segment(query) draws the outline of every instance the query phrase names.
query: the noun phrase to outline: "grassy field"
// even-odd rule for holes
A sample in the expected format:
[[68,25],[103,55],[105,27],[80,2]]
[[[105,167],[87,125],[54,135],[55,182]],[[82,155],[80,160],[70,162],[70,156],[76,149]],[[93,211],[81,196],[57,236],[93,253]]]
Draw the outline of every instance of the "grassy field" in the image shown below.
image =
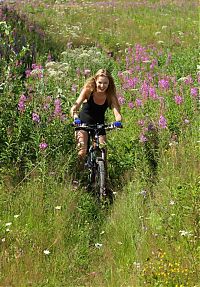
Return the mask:
[[[199,287],[200,253],[199,245],[200,169],[199,136],[200,106],[199,91],[200,73],[198,64],[198,1],[152,1],[38,1],[5,1],[0,4],[0,51],[1,55],[0,72],[0,110],[1,114],[0,125],[0,164],[0,286],[19,287],[31,286],[105,287]],[[115,194],[115,200],[108,210],[102,210],[96,203],[95,198],[82,187],[72,186],[72,180],[76,172],[76,152],[69,110],[87,77],[104,66],[113,73],[123,116],[123,130],[108,133],[108,154],[109,184]],[[107,121],[113,121],[112,113],[108,110]]]

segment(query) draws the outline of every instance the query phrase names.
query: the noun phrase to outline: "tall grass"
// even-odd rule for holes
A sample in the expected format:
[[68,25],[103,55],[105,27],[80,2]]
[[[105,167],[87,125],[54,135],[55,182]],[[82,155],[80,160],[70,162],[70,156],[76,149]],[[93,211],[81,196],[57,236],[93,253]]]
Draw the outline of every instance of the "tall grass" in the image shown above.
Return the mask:
[[[7,21],[8,17],[2,14],[0,43],[1,61],[0,65],[1,91],[0,107],[1,111],[0,130],[1,135],[0,236],[0,286],[104,286],[112,287],[125,286],[138,287],[142,286],[197,287],[199,283],[199,170],[199,73],[197,69],[196,2],[174,1],[116,2],[76,1],[72,3],[68,1],[17,1],[11,5],[6,1],[12,11],[14,20],[16,11],[25,18],[17,18],[18,27],[24,34],[18,34]],[[102,67],[108,68],[114,76],[123,117],[124,129],[108,134],[108,155],[109,185],[115,195],[115,200],[108,210],[102,210],[96,205],[95,198],[83,188],[77,188],[70,183],[76,174],[76,152],[69,110],[87,77]],[[114,119],[109,110],[106,116],[107,122]],[[105,51],[114,52],[114,57],[108,57]],[[89,46],[78,46],[86,42]]]

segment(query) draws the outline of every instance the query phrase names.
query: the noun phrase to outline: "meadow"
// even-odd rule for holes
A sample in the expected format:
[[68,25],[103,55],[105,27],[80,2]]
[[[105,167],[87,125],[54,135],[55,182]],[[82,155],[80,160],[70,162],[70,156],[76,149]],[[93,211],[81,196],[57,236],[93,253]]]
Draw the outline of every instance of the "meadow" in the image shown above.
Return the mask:
[[[198,61],[198,1],[171,0],[161,1],[148,0],[144,1],[51,1],[25,1],[3,1],[0,5],[0,114],[0,176],[0,286],[22,287],[26,286],[113,287],[199,287],[200,254],[199,241],[199,213],[200,161],[199,144],[200,100],[199,96],[200,68]],[[110,132],[107,136],[109,183],[115,197],[113,204],[105,211],[96,204],[95,198],[82,187],[74,187],[72,181],[76,171],[77,155],[69,110],[87,78],[102,67],[109,69],[114,77],[123,118],[123,130]],[[112,112],[108,111],[106,118],[108,122],[113,122]]]

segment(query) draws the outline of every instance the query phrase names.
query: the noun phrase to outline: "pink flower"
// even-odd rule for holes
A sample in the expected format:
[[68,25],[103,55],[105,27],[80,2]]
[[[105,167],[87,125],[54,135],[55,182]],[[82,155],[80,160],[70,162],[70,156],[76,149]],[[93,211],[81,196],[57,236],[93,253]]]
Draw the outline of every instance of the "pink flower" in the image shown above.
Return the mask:
[[132,108],[133,110],[134,106],[133,102],[129,102],[128,105],[131,110]]
[[198,88],[196,87],[192,87],[190,91],[190,92],[193,97],[197,97],[198,95]]
[[164,90],[168,90],[170,86],[169,85],[169,81],[166,79],[163,79],[159,80],[158,84],[160,88]]
[[184,81],[184,83],[188,85],[193,83],[193,80],[191,75],[188,75]]
[[135,105],[138,107],[141,107],[142,105],[142,100],[137,98],[135,101]]
[[181,96],[177,95],[174,97],[175,102],[177,105],[181,105],[183,102],[183,98]]
[[119,96],[118,99],[120,105],[123,105],[125,102],[125,98],[123,96]]
[[41,142],[39,145],[40,150],[45,150],[48,146],[48,144],[44,142]]
[[25,110],[25,102],[27,99],[25,95],[21,95],[18,103],[18,109],[20,112],[24,112]]
[[61,103],[60,99],[55,99],[54,104],[55,107],[54,112],[54,116],[62,115],[61,114],[62,110]]
[[32,120],[37,123],[41,122],[40,121],[40,116],[36,113],[32,113]]
[[141,134],[140,137],[140,142],[144,143],[145,142],[147,141],[147,137],[143,134]]
[[140,120],[138,120],[138,124],[141,126],[144,126],[145,121],[142,119]]
[[162,114],[159,119],[159,124],[160,128],[164,128],[163,129],[167,128],[167,120],[166,119]]

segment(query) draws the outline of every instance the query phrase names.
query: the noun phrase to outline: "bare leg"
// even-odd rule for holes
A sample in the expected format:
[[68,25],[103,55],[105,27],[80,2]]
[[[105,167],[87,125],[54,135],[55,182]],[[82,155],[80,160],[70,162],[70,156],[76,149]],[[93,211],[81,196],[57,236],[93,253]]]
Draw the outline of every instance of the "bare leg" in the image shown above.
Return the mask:
[[76,142],[77,142],[78,156],[78,168],[80,171],[83,170],[84,167],[85,157],[87,153],[88,134],[87,131],[81,130],[79,130],[75,132]]

